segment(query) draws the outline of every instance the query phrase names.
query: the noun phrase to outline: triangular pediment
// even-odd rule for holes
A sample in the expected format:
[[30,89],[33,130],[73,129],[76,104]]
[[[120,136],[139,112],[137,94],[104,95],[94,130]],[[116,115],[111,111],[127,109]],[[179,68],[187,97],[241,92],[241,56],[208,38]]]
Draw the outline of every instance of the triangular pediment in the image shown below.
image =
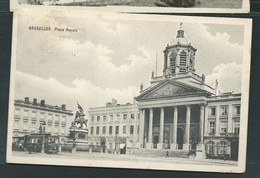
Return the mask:
[[206,91],[184,84],[180,82],[168,80],[166,80],[147,90],[137,97],[136,98],[137,101],[142,100],[150,99],[154,99],[159,98],[157,99],[163,98],[182,97],[186,96],[188,97],[193,95],[194,96],[202,96],[203,92],[205,95]]

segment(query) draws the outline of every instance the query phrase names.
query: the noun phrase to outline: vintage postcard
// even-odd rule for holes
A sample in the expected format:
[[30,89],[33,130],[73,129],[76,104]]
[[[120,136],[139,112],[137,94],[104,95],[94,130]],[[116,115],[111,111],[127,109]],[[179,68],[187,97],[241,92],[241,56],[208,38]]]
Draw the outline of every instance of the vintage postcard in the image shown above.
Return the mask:
[[98,11],[102,11],[125,12],[134,12],[145,13],[143,12],[152,13],[249,13],[250,9],[250,4],[249,0],[10,0],[10,7],[11,11],[18,9],[31,8],[36,9],[34,8],[53,9],[79,10]]
[[38,10],[18,10],[14,12],[10,95],[7,158],[7,163],[40,164],[146,169],[221,172],[230,172],[237,173],[245,171],[246,156],[249,88],[252,19],[169,16],[147,15],[132,15],[109,13],[87,13]]

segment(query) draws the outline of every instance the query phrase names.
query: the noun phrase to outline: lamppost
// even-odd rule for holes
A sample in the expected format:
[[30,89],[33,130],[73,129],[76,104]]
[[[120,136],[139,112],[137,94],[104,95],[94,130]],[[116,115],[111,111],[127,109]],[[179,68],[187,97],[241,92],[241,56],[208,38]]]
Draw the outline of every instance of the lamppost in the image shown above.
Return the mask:
[[118,137],[118,133],[116,133],[115,140],[115,154],[117,154],[117,145]]
[[46,124],[47,123],[43,122],[40,127],[40,131],[41,131],[43,135],[42,146],[41,153],[44,153],[45,147],[45,128]]

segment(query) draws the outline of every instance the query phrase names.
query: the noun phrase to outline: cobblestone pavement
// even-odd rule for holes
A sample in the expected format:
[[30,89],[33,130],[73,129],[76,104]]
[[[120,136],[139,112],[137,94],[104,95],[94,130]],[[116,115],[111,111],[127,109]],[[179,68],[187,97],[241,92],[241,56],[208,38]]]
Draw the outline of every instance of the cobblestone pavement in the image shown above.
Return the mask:
[[96,153],[80,152],[72,154],[73,153],[63,153],[63,152],[56,155],[51,155],[39,153],[36,153],[28,154],[28,152],[17,152],[13,151],[13,156],[20,157],[47,158],[68,159],[77,159],[81,160],[83,159],[96,161],[98,160],[103,161],[101,160],[111,161],[132,162],[150,162],[176,164],[176,163],[181,164],[211,165],[226,166],[237,166],[237,162],[235,161],[226,160],[208,159],[199,160],[195,158],[178,158],[172,157],[168,158],[160,157],[161,158],[144,157],[132,155],[119,155],[100,153]]

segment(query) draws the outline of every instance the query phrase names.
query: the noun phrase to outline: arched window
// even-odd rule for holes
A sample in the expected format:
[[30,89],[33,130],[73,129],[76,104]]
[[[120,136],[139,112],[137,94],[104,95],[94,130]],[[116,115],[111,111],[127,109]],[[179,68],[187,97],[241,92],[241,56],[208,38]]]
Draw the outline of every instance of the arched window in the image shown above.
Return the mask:
[[187,71],[186,64],[187,66],[187,53],[184,51],[183,50],[180,54],[180,72],[183,73]]
[[186,67],[186,63],[187,53],[185,51],[182,51],[180,54],[180,66],[184,67],[185,65]]
[[221,141],[219,145],[219,154],[226,154],[227,150],[227,143],[225,141]]
[[174,52],[172,52],[170,56],[170,63],[171,73],[174,74],[175,73],[176,59],[177,54]]
[[213,141],[209,141],[208,143],[207,141],[207,153],[210,154],[214,154],[214,150],[215,144]]

